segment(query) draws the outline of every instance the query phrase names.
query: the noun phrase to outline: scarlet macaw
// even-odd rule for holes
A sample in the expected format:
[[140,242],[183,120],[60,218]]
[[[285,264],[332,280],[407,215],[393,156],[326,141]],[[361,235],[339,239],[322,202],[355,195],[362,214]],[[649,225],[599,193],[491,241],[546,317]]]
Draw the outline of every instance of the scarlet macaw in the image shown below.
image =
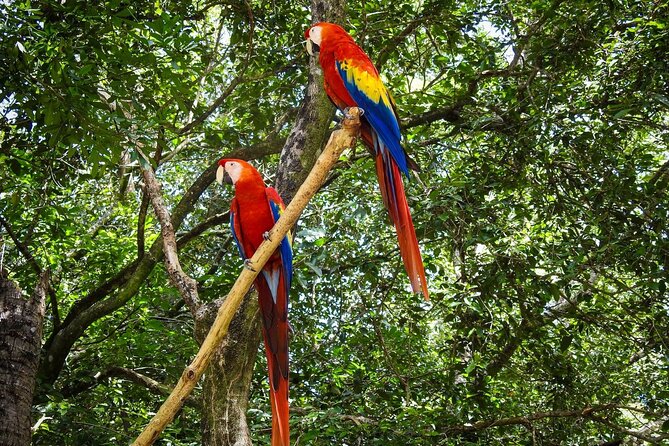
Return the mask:
[[320,64],[323,70],[325,91],[337,108],[343,111],[350,107],[360,107],[364,112],[361,121],[361,135],[365,144],[375,157],[377,175],[384,203],[394,224],[398,238],[400,252],[414,292],[422,292],[426,300],[429,298],[423,263],[409,208],[406,199],[401,174],[409,175],[409,169],[418,170],[417,164],[408,157],[401,144],[401,135],[394,100],[383,84],[375,67],[369,58],[346,31],[336,24],[321,22],[310,27],[305,33],[307,50],[312,56],[318,54]]
[[[283,238],[279,247],[264,266],[254,283],[258,294],[263,326],[263,335],[268,368],[272,417],[272,446],[289,446],[289,423],[288,378],[289,365],[288,348],[288,296],[292,278],[292,253],[290,233]],[[257,170],[246,161],[235,159],[220,159],[216,177],[217,181],[222,184],[223,180],[234,185],[235,195],[231,204],[230,217],[232,233],[242,258],[246,261],[251,258],[279,217],[285,207],[282,200],[274,188],[265,186],[263,179]]]

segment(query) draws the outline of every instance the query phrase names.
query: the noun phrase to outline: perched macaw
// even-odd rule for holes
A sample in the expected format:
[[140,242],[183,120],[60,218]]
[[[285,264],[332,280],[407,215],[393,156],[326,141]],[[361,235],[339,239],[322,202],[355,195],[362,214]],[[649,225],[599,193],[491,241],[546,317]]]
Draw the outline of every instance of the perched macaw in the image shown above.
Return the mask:
[[401,174],[409,175],[409,169],[418,170],[417,164],[408,157],[401,144],[401,135],[394,100],[380,79],[378,71],[369,58],[344,29],[336,24],[321,22],[310,27],[305,33],[307,50],[312,56],[318,54],[320,64],[323,70],[325,91],[337,108],[343,111],[350,107],[360,107],[364,112],[361,121],[361,135],[365,144],[375,157],[377,175],[384,203],[394,224],[397,234],[400,252],[414,292],[422,292],[426,300],[429,298],[423,263],[409,208],[406,199]]
[[[287,234],[255,280],[262,318],[263,333],[269,376],[272,417],[272,446],[289,446],[289,424],[288,373],[289,369],[288,342],[289,325],[288,318],[288,296],[292,278],[292,252],[290,234]],[[222,184],[223,180],[234,185],[235,195],[231,204],[230,217],[232,233],[242,258],[246,261],[251,258],[279,217],[284,208],[283,202],[276,190],[271,187],[266,187],[260,173],[246,161],[235,159],[220,159],[216,177],[217,181]]]

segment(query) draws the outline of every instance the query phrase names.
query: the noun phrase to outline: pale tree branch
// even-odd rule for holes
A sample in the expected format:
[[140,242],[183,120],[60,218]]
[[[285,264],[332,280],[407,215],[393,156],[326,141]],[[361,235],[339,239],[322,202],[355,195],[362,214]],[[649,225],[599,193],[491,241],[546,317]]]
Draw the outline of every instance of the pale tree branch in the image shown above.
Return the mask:
[[514,57],[509,64],[508,69],[509,71],[514,69],[520,60],[520,59],[525,48],[531,37],[533,37],[553,14],[554,12],[564,0],[553,0],[551,4],[545,10],[543,15],[535,23],[531,25],[528,31],[525,35],[519,37],[519,44],[513,48],[514,53]]
[[[541,315],[524,316],[516,331],[508,340],[506,344],[497,356],[489,363],[485,369],[486,376],[493,377],[497,375],[509,362],[516,351],[524,341],[534,336],[539,329],[557,319],[570,316],[577,310],[580,302],[586,299],[589,294],[587,290],[569,299],[564,293],[558,302],[553,306],[546,309]],[[592,271],[587,282],[590,285],[594,284],[599,275]]]
[[335,413],[332,411],[323,411],[310,407],[291,407],[291,413],[298,415],[310,415],[312,416],[317,413],[327,419],[336,418],[346,421],[350,421],[359,426],[365,424],[375,424],[378,422],[374,419],[366,416],[360,415],[343,414]]
[[626,441],[625,444],[633,444],[637,445],[641,443],[637,440],[648,441],[638,435],[641,434],[646,437],[652,438],[651,443],[655,442],[656,439],[663,440],[669,438],[669,434],[665,433],[661,433],[656,436],[651,435],[660,429],[661,431],[663,424],[669,422],[669,413],[653,421],[649,422],[642,427],[636,431],[634,431],[637,435],[629,434],[636,439],[633,441]]
[[[587,417],[594,421],[605,425],[614,430],[648,443],[657,444],[663,443],[665,439],[669,439],[669,434],[663,433],[658,433],[657,435],[653,435],[652,429],[647,429],[648,426],[654,426],[654,423],[647,425],[643,428],[638,430],[633,430],[622,427],[601,416],[591,414]],[[655,426],[656,430],[660,426]]]
[[[186,274],[184,272],[180,264],[174,227],[171,216],[163,199],[160,185],[151,166],[150,161],[142,151],[143,145],[139,140],[131,136],[129,139],[141,159],[139,165],[145,185],[144,192],[149,198],[161,226],[161,231],[164,257],[167,271],[171,281],[189,307],[191,312],[194,316],[200,307],[200,301],[197,290],[197,282]],[[121,103],[109,103],[107,95],[102,90],[98,92],[111,109],[118,107],[127,119],[132,119],[132,109]],[[155,154],[154,162],[158,163],[162,155],[162,145],[158,143]],[[135,125],[132,132],[136,131]],[[138,238],[138,242],[143,241],[142,240]]]
[[447,434],[452,434],[479,431],[495,427],[519,425],[530,426],[532,422],[548,418],[590,418],[594,412],[615,409],[616,404],[606,404],[590,407],[586,407],[582,409],[553,411],[547,412],[537,412],[532,414],[521,416],[502,418],[491,420],[483,420],[468,424],[446,426],[441,430]]
[[182,297],[189,307],[194,316],[201,305],[198,294],[196,281],[187,275],[183,270],[180,264],[177,251],[177,243],[174,229],[169,212],[163,199],[160,186],[151,167],[147,165],[141,168],[142,175],[145,183],[145,192],[149,197],[154,209],[155,214],[160,222],[166,268],[169,276],[173,284],[179,291]]
[[[69,398],[86,391],[98,385],[102,384],[109,378],[118,378],[126,380],[146,388],[152,393],[159,396],[165,396],[169,395],[170,387],[150,377],[129,368],[116,366],[112,366],[103,372],[95,374],[90,381],[77,382],[73,385],[63,389],[62,393],[65,398]],[[201,407],[200,401],[190,396],[185,400],[185,405],[197,408]]]

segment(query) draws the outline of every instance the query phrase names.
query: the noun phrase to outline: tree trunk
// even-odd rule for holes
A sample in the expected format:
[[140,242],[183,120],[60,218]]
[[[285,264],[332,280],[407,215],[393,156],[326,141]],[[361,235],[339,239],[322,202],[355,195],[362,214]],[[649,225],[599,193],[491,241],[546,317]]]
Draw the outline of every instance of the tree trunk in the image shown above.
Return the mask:
[[[248,295],[232,321],[226,339],[214,357],[206,372],[203,389],[202,444],[208,446],[251,446],[251,439],[246,420],[249,393],[253,369],[261,337],[259,313],[256,292]],[[304,100],[301,105],[296,121],[282,151],[277,175],[276,186],[284,201],[288,204],[307,176],[326,142],[329,128],[334,112],[334,108],[325,94],[322,85],[322,73],[313,59],[309,66],[309,79]],[[311,0],[312,17],[317,21],[330,21],[341,22],[344,16],[345,0]],[[202,341],[214,319],[218,305],[208,307],[209,317],[198,318],[197,338]]]
[[[231,322],[227,336],[213,357],[204,377],[202,396],[202,444],[209,446],[251,446],[252,442],[246,420],[250,387],[255,362],[261,337],[259,310],[256,292],[251,292],[247,296]],[[196,335],[199,342],[203,340],[215,318],[219,302],[210,304],[196,325]]]
[[45,306],[45,298],[48,285],[48,274],[42,274],[32,297],[26,299],[16,284],[7,278],[4,272],[0,270],[0,446],[28,446],[31,442],[31,419],[30,414],[39,359]]

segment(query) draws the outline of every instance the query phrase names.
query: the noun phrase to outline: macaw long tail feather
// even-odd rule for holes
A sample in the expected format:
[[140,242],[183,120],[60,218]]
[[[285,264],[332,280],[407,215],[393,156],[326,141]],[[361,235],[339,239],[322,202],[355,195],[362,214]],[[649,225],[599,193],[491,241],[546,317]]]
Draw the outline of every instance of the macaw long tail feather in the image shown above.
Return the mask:
[[272,431],[271,446],[290,446],[289,421],[288,383],[288,379],[278,379],[276,390],[272,384],[270,386],[270,399],[272,415]]
[[263,329],[265,344],[265,349],[269,372],[270,390],[270,400],[272,416],[272,429],[271,446],[290,446],[288,387],[288,378],[283,376],[278,365],[276,356],[271,352],[271,348],[268,342],[267,335]]
[[422,292],[426,300],[429,300],[429,296],[422,258],[410,212],[404,190],[401,173],[398,167],[387,150],[382,147],[377,146],[375,161],[378,179],[384,203],[389,213],[396,230],[402,259],[411,282],[412,288],[415,293]]
[[[287,314],[287,291],[284,280],[284,275],[278,267],[270,267],[269,271],[263,270],[263,274],[256,279],[256,287],[258,294],[263,326],[263,335],[268,368],[272,417],[272,431],[271,446],[289,446],[290,437],[289,428],[288,374],[289,370],[288,343],[288,334],[289,328]],[[270,277],[269,282],[266,277]]]

